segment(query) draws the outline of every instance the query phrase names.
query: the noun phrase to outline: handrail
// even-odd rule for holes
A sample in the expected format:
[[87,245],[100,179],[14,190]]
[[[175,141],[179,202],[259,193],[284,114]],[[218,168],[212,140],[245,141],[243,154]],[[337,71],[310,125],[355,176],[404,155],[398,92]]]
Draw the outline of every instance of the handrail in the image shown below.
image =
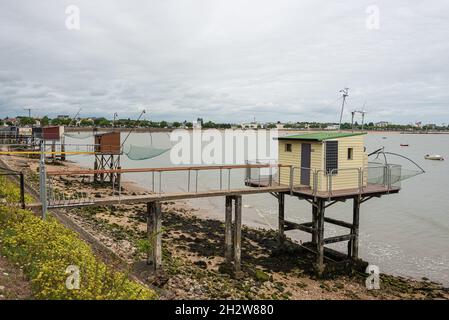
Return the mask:
[[85,175],[89,174],[112,173],[132,173],[153,172],[174,171],[203,170],[237,169],[254,168],[287,167],[291,167],[291,165],[276,164],[272,165],[268,164],[257,164],[253,165],[224,165],[202,166],[190,166],[168,167],[146,168],[138,168],[118,169],[114,169],[94,170],[90,169],[66,171],[51,171],[47,172],[47,175]]

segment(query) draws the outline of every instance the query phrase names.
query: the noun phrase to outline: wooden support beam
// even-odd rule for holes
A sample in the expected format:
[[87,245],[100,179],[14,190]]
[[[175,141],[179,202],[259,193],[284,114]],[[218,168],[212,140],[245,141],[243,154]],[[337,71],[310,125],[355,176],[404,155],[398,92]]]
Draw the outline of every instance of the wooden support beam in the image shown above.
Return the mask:
[[317,276],[321,276],[324,270],[324,217],[325,211],[324,204],[324,200],[320,199],[316,199],[317,211],[317,249],[316,266]]
[[150,222],[151,229],[149,234],[150,246],[150,252],[153,269],[155,271],[161,270],[162,265],[162,225],[161,202],[150,202],[149,205],[150,216],[151,224]]
[[285,230],[299,230],[310,233],[313,233],[313,229],[314,229],[312,225],[313,222],[304,223],[300,224],[288,221],[285,221],[284,226],[285,224]]
[[235,277],[239,279],[242,275],[241,268],[241,234],[242,212],[242,196],[235,196],[235,213],[234,236],[234,269]]
[[318,222],[317,211],[318,213],[317,207],[316,205],[312,205],[312,226],[313,228],[312,233],[312,237],[311,242],[315,244],[317,243],[317,238]]
[[343,235],[331,237],[323,239],[323,243],[326,244],[334,243],[339,242],[346,241],[350,240],[354,238],[354,235],[352,234],[346,234],[348,235]]
[[285,232],[284,228],[285,224],[284,225],[285,219],[285,194],[281,193],[279,193],[277,197],[278,199],[278,227],[279,231],[278,236],[278,241],[279,247],[283,247],[285,240]]
[[352,229],[353,225],[350,223],[343,221],[327,217],[325,217],[324,220],[325,222],[329,223],[343,227],[345,227],[351,229]]
[[233,253],[232,228],[232,202],[234,197],[232,196],[226,196],[225,199],[225,261],[230,264],[232,261]]
[[153,236],[152,238],[153,226],[152,207],[153,202],[148,202],[147,205],[147,239],[150,246],[150,250],[147,253],[147,264],[149,265],[153,265],[153,252],[151,248],[151,247],[153,243]]
[[360,204],[361,202],[360,197],[356,196],[353,201],[353,225],[351,231],[351,232],[354,236],[354,237],[351,241],[351,248],[350,246],[351,251],[350,254],[353,259],[357,259],[358,257],[358,251],[359,229],[359,222],[360,208]]
[[339,200],[335,200],[326,205],[325,204],[325,208],[327,208],[339,202],[344,202],[347,200],[345,199],[341,199]]

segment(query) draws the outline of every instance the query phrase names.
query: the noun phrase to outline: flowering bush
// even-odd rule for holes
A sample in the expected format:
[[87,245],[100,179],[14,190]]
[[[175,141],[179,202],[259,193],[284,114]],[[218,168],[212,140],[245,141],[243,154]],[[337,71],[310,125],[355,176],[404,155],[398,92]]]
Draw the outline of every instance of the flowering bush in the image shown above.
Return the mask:
[[[26,275],[30,278],[34,295],[38,299],[152,299],[156,298],[155,292],[136,282],[130,280],[126,274],[112,270],[105,264],[97,259],[88,245],[78,237],[76,233],[66,228],[55,219],[51,217],[44,221],[29,211],[0,205],[0,253],[22,266]],[[79,289],[69,289],[65,283],[71,274],[65,272],[69,266],[76,266],[79,270]],[[4,191],[0,189],[0,194]]]

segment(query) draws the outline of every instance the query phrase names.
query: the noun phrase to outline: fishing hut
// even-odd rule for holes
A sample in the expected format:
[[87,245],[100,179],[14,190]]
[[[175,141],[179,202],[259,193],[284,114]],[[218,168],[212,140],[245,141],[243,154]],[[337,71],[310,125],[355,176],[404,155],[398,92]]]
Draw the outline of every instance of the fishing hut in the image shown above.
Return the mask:
[[[64,140],[64,126],[46,126],[48,127],[43,127],[40,133],[40,136],[45,145],[50,144],[51,149],[50,158],[54,161],[58,159],[62,161],[66,160],[65,152],[65,148],[63,140]],[[59,147],[60,154],[56,151],[58,145]]]
[[[399,179],[393,177],[400,176],[400,166],[388,165],[369,165],[364,143],[365,133],[319,132],[314,133],[294,135],[279,137],[279,172],[278,181],[280,185],[290,185],[289,191],[275,194],[279,203],[279,244],[283,245],[286,231],[293,230],[299,230],[311,234],[310,242],[304,243],[304,247],[308,248],[316,254],[316,269],[319,274],[325,272],[326,266],[325,261],[336,261],[345,263],[358,260],[359,225],[361,204],[373,198],[389,194],[398,193],[400,189]],[[311,208],[311,222],[299,223],[287,220],[284,215],[284,199],[286,195],[310,202]],[[346,201],[352,201],[352,221],[343,221],[324,215],[328,208],[337,203]],[[347,230],[345,234],[325,238],[325,223],[336,225]],[[325,246],[336,242],[347,242],[347,253],[342,253]],[[258,187],[268,184],[266,180],[247,177],[247,186]]]
[[[95,153],[94,166],[94,170],[113,170],[120,169],[121,141],[120,132],[113,131],[115,132],[97,133],[94,136],[94,147]],[[120,179],[120,173],[109,172],[111,173],[102,173],[94,174],[94,182],[109,182],[113,185],[119,185]]]

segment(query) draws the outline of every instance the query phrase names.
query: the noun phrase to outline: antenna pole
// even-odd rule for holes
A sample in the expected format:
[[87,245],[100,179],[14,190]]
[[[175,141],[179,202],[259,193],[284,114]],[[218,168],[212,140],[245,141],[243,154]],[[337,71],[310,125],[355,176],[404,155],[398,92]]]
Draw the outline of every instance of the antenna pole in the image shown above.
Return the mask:
[[352,132],[354,132],[354,119],[355,111],[352,111],[351,113],[352,117],[351,124]]
[[341,129],[342,120],[344,108],[346,98],[348,95],[349,88],[345,88],[339,91],[343,93],[343,98],[341,110],[339,124],[339,132]]
[[115,112],[113,116],[113,128],[115,128],[116,117],[118,116],[117,112]]

